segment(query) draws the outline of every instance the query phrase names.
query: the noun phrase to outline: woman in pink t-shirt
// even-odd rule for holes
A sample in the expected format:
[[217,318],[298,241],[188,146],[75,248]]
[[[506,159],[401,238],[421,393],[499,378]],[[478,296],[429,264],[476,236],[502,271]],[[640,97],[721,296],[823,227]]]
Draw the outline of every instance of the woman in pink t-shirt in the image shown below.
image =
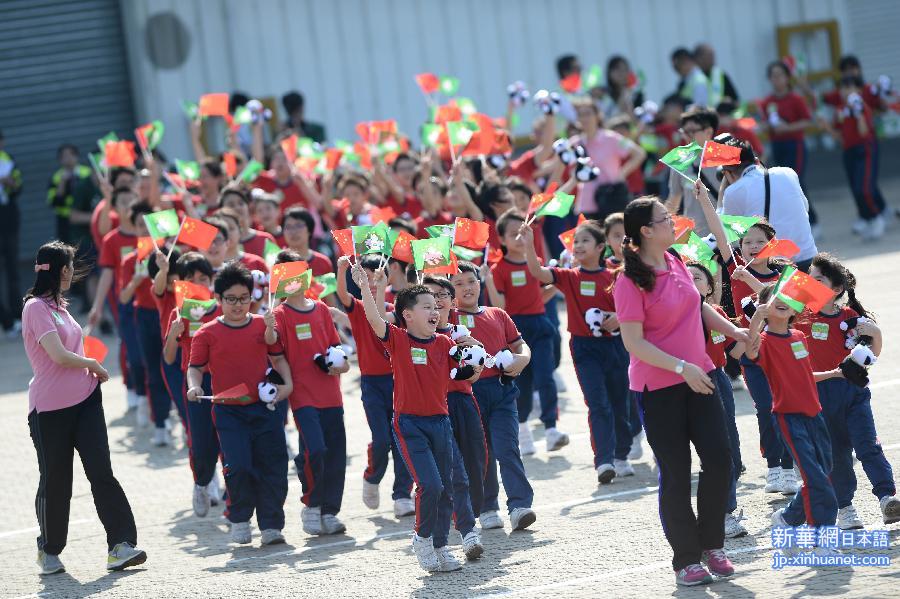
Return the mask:
[[42,575],[65,571],[58,556],[66,545],[72,487],[73,451],[78,450],[91,489],[98,515],[106,530],[108,547],[107,570],[118,570],[146,562],[146,553],[136,548],[137,534],[134,518],[125,494],[112,472],[105,419],[101,401],[100,383],[109,380],[109,374],[97,360],[84,357],[82,329],[68,312],[65,296],[75,276],[74,247],[55,240],[44,245],[37,251],[34,284],[26,296],[22,319],[24,344],[34,375],[29,384],[29,429],[37,453],[40,477],[36,500],[36,510],[40,531],[38,561]]
[[[636,394],[648,441],[658,462],[660,479],[659,510],[665,535],[674,551],[673,564],[678,585],[694,585],[712,582],[711,572],[719,577],[730,576],[734,570],[724,551],[724,524],[731,471],[731,459],[723,406],[710,375],[715,368],[705,351],[704,325],[737,340],[747,341],[747,330],[738,328],[702,301],[689,271],[678,257],[668,250],[675,240],[673,221],[663,204],[652,196],[632,200],[624,210],[625,239],[623,243],[624,265],[615,283],[614,298],[622,338],[630,356],[629,376],[631,388]],[[694,514],[691,503],[691,443],[701,459],[702,467],[698,489],[698,516]]]

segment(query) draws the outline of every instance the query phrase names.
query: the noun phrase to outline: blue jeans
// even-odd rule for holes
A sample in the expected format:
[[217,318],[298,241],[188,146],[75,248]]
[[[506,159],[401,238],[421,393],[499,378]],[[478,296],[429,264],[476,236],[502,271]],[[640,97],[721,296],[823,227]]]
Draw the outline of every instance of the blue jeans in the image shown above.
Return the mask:
[[453,508],[450,494],[453,487],[451,476],[453,459],[452,434],[449,417],[444,415],[424,416],[397,414],[394,419],[394,433],[409,471],[416,483],[416,515],[415,532],[422,538],[432,537],[434,546],[438,548],[446,545],[449,532]]
[[170,412],[171,400],[163,375],[162,366],[162,342],[159,316],[158,311],[137,307],[135,313],[142,360],[146,374],[153,422],[156,428],[163,428]]
[[127,386],[139,396],[145,397],[147,393],[146,375],[139,338],[135,309],[131,303],[118,303],[119,322],[119,336],[126,349],[126,359],[128,370],[128,379]]
[[[468,494],[472,509],[476,514],[480,514],[484,500],[484,482],[487,458],[487,445],[480,413],[477,402],[472,395],[459,392],[450,392],[447,399],[450,418],[457,449],[460,455],[468,481]],[[454,498],[455,506],[458,501]]]
[[[208,485],[215,473],[216,462],[219,458],[220,448],[218,435],[213,422],[212,403],[207,401],[195,402],[186,402],[187,406],[187,423],[189,458],[195,484],[202,486]],[[202,386],[205,395],[212,395],[210,373],[205,373],[203,377]]]
[[499,511],[498,496],[499,492],[498,465],[507,499],[507,507],[509,512],[518,507],[531,507],[534,495],[533,490],[527,478],[518,445],[518,419],[516,409],[516,395],[518,391],[515,384],[501,385],[498,376],[477,380],[473,385],[473,390],[480,412],[487,445],[488,459],[484,484],[484,501],[481,512]]
[[296,467],[303,491],[301,499],[304,504],[310,507],[321,507],[321,514],[337,514],[341,508],[347,460],[346,439],[342,407],[318,408],[308,406],[293,410],[295,423],[299,432],[299,452],[295,459]]
[[555,360],[553,347],[555,331],[545,313],[536,315],[515,315],[511,317],[531,351],[532,359],[517,379],[517,385],[520,391],[518,402],[518,422],[523,423],[527,422],[531,410],[533,389],[538,391],[541,405],[541,420],[547,429],[555,427],[558,416],[558,403],[557,390],[553,375],[555,368]]
[[595,467],[605,464],[612,464],[613,459],[626,460],[633,440],[630,428],[630,397],[627,374],[629,358],[620,337],[589,337],[571,336],[570,347],[576,374],[588,409],[588,420]]
[[891,465],[887,460],[878,439],[870,403],[871,393],[869,389],[856,386],[841,378],[834,378],[817,383],[820,402],[831,439],[832,461],[831,479],[837,499],[838,509],[851,505],[857,486],[853,465],[852,451],[861,463],[868,479],[872,485],[872,492],[878,499],[896,494]]
[[831,446],[827,426],[821,413],[813,417],[797,414],[775,414],[777,421],[786,444],[800,473],[802,480],[802,486],[785,509],[783,516],[789,526],[798,526],[804,522],[811,526],[835,525],[837,513],[837,499],[829,475],[832,469]]
[[475,518],[470,497],[469,479],[467,475],[461,452],[455,438],[451,437],[451,446],[453,454],[451,473],[452,487],[452,500],[453,512],[452,517],[456,529],[464,536],[473,530],[475,526]]
[[856,145],[844,150],[843,159],[845,170],[850,188],[857,206],[859,217],[868,220],[880,215],[885,209],[885,201],[878,185],[878,172],[879,148],[876,140]]
[[223,459],[223,467],[228,498],[228,520],[233,523],[248,522],[256,510],[259,529],[283,529],[285,521],[284,504],[288,492],[287,473],[287,450],[283,427],[283,414],[277,410],[269,410],[262,401],[245,406],[216,404],[212,406],[213,422],[218,433]]
[[755,405],[760,435],[760,447],[762,455],[766,460],[769,468],[778,468],[789,469],[793,467],[793,461],[790,453],[786,448],[784,444],[772,410],[773,399],[769,385],[762,368],[742,355],[739,362],[743,368],[744,378],[750,395]]
[[372,437],[367,453],[367,466],[363,476],[366,481],[373,484],[379,484],[386,473],[389,457],[393,458],[394,481],[393,486],[392,499],[409,499],[412,490],[413,482],[401,455],[399,447],[392,432],[393,408],[393,375],[362,375],[360,379],[361,394],[363,406]]

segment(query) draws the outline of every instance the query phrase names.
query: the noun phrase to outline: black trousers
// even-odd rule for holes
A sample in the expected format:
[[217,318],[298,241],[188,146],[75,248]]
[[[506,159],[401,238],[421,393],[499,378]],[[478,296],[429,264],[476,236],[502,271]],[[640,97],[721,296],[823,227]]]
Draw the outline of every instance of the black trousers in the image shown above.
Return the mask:
[[[647,438],[659,465],[659,511],[665,536],[673,550],[673,568],[677,571],[688,565],[700,563],[701,551],[724,548],[724,518],[727,506],[732,464],[729,441],[722,402],[716,392],[706,396],[693,392],[685,382],[661,389],[636,393],[642,414]],[[691,494],[691,443],[702,461],[697,492],[697,516],[693,512]]]
[[[0,324],[5,329],[11,328],[15,320],[19,320],[21,316],[22,304],[18,267],[18,241],[19,237],[18,226],[8,227],[6,223],[0,222],[0,268],[4,270],[5,296],[0,301]],[[0,208],[0,219],[10,218],[11,211],[7,209]]]
[[109,551],[120,542],[128,542],[136,546],[137,534],[133,514],[124,492],[112,471],[106,425],[102,404],[100,384],[85,401],[69,408],[39,413],[35,410],[28,415],[30,432],[38,457],[40,480],[35,502],[35,506],[40,532],[37,542],[38,548],[52,555],[59,555],[66,545],[72,492],[74,450],[78,451],[88,480],[98,515],[106,531]]

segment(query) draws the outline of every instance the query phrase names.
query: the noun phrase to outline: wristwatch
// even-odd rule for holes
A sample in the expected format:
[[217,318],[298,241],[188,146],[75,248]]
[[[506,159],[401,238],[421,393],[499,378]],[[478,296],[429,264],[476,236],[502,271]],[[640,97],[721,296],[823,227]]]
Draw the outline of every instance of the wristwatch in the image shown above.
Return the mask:
[[680,375],[683,373],[684,369],[686,363],[685,360],[680,360],[676,366],[675,369],[675,373]]

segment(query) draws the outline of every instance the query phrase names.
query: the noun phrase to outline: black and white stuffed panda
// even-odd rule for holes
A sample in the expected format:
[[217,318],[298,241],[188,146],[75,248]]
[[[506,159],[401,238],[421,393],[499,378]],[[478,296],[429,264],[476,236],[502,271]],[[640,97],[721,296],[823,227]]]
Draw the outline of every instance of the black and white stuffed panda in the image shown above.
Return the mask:
[[260,301],[263,296],[263,287],[268,286],[268,276],[265,272],[258,270],[252,270],[251,275],[253,279],[254,285],[251,296],[254,301]]
[[868,335],[859,335],[855,328],[861,323],[872,322],[864,317],[852,317],[840,323],[840,329],[846,333],[845,346],[851,350],[847,357],[840,363],[839,367],[845,379],[860,387],[865,387],[869,384],[868,368],[876,362],[877,358],[871,348],[873,338]]
[[606,319],[606,313],[602,310],[598,308],[590,308],[585,313],[585,321],[593,336],[596,337],[600,337],[603,335],[602,326],[603,321]]
[[533,99],[536,106],[545,114],[556,114],[559,112],[561,103],[562,102],[561,97],[557,92],[551,92],[545,89],[543,89],[535,93]]
[[492,366],[496,368],[500,371],[500,381],[502,385],[506,385],[513,381],[515,377],[505,374],[505,372],[512,364],[516,356],[507,348],[505,348],[494,356]]
[[455,341],[463,337],[470,336],[471,332],[466,326],[459,324],[451,324],[450,327],[450,335],[452,340]]
[[575,177],[580,182],[586,182],[591,181],[599,177],[600,173],[599,168],[593,165],[589,157],[576,158]]
[[858,317],[851,317],[841,322],[839,326],[841,330],[845,332],[845,347],[852,350],[857,344],[862,343],[870,346],[873,340],[870,336],[862,336],[858,335],[856,328],[859,323],[866,323],[872,321],[862,316]]
[[521,106],[529,99],[530,93],[526,87],[525,83],[522,81],[517,81],[507,86],[507,92],[510,99],[515,106]]
[[459,362],[459,366],[452,368],[450,374],[451,378],[455,380],[465,380],[471,377],[475,373],[474,366],[484,366],[489,357],[483,347],[478,345],[462,347],[457,346],[452,348],[449,353],[451,358]]
[[313,358],[317,366],[325,373],[329,373],[331,368],[341,368],[347,363],[347,356],[344,349],[339,345],[334,345],[327,349],[325,354],[319,353],[315,354]]
[[278,391],[276,385],[285,385],[284,379],[277,371],[270,367],[267,369],[265,381],[258,383],[258,396],[261,401],[265,403],[268,409],[274,411],[275,409],[275,401]]
[[644,124],[649,125],[654,121],[659,110],[659,105],[651,100],[647,100],[642,105],[635,108],[634,110],[634,114],[637,119]]

